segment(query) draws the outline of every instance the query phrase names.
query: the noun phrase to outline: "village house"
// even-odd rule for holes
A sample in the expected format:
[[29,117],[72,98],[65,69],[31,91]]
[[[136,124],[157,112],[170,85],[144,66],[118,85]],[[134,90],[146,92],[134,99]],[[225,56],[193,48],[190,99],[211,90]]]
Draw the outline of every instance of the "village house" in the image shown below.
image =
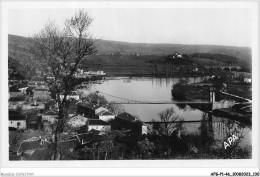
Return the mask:
[[252,79],[248,77],[245,77],[244,79],[244,83],[252,83]]
[[21,91],[17,85],[14,85],[9,88],[9,92],[10,96],[8,97],[17,97],[25,95],[24,94],[22,90]]
[[57,121],[58,113],[54,111],[48,111],[42,114],[42,122],[48,122],[49,124],[53,124]]
[[71,117],[67,123],[67,124],[73,128],[79,128],[85,126],[86,126],[86,125],[88,118],[80,115],[75,115],[77,116]]
[[9,110],[9,129],[10,127],[15,128],[20,130],[23,129],[23,130],[26,129],[26,121],[27,117],[16,111],[13,111]]
[[10,101],[9,99],[9,105],[8,103],[9,110],[16,110],[20,108],[20,109],[24,111],[28,110],[37,109],[41,111],[42,112],[45,108],[45,104],[42,102],[38,102],[34,101],[36,102],[28,101]]
[[45,83],[43,78],[38,76],[34,76],[33,78],[32,76],[30,83],[29,81],[28,86],[35,87],[40,86],[38,85],[43,85]]
[[77,103],[77,114],[79,114],[86,117],[91,118],[95,118],[95,107],[90,104],[84,103]]
[[21,90],[15,89],[10,89],[9,92],[9,97],[7,98],[11,99],[9,98],[14,98],[23,96],[23,94],[19,91]]
[[26,90],[26,94],[30,96],[33,96],[33,94],[35,87],[28,87]]
[[36,114],[37,115],[31,115],[27,117],[26,124],[28,129],[40,130],[41,128],[41,116],[40,116]]
[[44,115],[43,113],[41,117],[43,129],[46,132],[52,132],[53,130],[53,124],[54,126],[57,121],[58,115],[58,113],[54,111],[48,111],[44,113]]
[[26,91],[28,87],[26,84],[21,83],[21,84],[14,85],[19,89],[17,90],[21,90],[20,91],[24,96],[26,93]]
[[130,122],[139,121],[139,119],[137,117],[130,114],[126,112],[124,112],[119,114],[118,113],[117,118],[125,120]]
[[[79,95],[75,92],[70,92],[69,94],[68,92],[66,99],[68,100],[72,99],[79,100]],[[60,94],[60,98],[63,99],[64,97],[63,93],[61,96]]]
[[120,122],[125,122],[122,124],[124,124],[126,128],[128,128],[132,126],[133,124],[128,125],[128,123],[126,122],[136,123],[136,125],[138,128],[141,124],[141,132],[142,134],[146,134],[148,133],[148,129],[147,125],[143,123],[140,119],[135,116],[132,115],[126,112],[122,112],[124,113],[119,113],[121,114],[117,115],[116,120]]
[[99,119],[90,119],[86,117],[79,115],[78,115],[68,119],[70,120],[66,123],[73,128],[79,128],[84,131],[87,132],[93,129],[96,130],[104,132],[105,131],[111,130],[111,125],[110,125],[106,122]]
[[111,125],[110,125],[106,122],[102,120],[98,119],[88,119],[87,122],[87,130],[89,131],[93,129],[96,130],[103,132],[110,131],[111,129]]
[[97,109],[96,108],[95,113],[96,115],[99,119],[104,121],[107,122],[113,119],[115,119],[115,115],[108,111],[109,110],[103,107],[101,107]]
[[183,57],[180,53],[179,55],[178,53],[177,58],[183,58]]
[[38,88],[34,89],[33,99],[34,98],[35,99],[46,100],[51,98],[50,95],[49,89],[43,88]]

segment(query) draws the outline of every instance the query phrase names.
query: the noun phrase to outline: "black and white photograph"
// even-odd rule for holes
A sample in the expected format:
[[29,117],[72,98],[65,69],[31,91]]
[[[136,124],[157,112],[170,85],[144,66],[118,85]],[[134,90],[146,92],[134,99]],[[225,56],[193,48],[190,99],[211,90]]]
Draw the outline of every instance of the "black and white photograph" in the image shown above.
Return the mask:
[[[253,8],[254,2],[244,4],[240,2],[229,5],[222,3],[188,3],[147,2],[131,3],[107,2],[83,4],[70,2],[69,6],[60,2],[46,3],[42,6],[32,2],[26,4],[13,2],[4,6],[4,25],[2,29],[3,42],[2,51],[5,55],[0,59],[5,63],[4,76],[0,79],[7,84],[5,91],[1,93],[6,102],[0,110],[6,112],[2,125],[4,134],[7,138],[5,155],[9,164],[20,162],[31,163],[45,162],[88,163],[113,163],[159,161],[181,163],[195,161],[195,163],[217,160],[232,164],[232,160],[242,161],[247,160],[251,162],[258,153],[258,131],[259,117],[255,116],[259,95],[252,91],[259,79],[254,74],[258,58],[257,37],[257,26],[255,22],[257,8]],[[259,176],[259,171],[256,171],[250,175]]]

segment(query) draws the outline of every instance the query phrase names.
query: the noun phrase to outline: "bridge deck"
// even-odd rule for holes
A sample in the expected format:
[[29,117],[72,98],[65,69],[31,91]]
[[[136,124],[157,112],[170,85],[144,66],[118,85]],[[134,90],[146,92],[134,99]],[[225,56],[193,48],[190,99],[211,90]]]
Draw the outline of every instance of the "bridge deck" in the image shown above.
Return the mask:
[[[167,123],[165,124],[170,123],[202,123],[203,122],[208,123],[209,121],[206,121],[197,120],[193,121],[178,121],[164,122],[153,122],[155,121],[151,122],[145,122],[143,123],[150,124],[163,124]],[[222,121],[211,121],[213,123],[222,123]]]
[[237,98],[245,100],[249,102],[252,102],[252,100],[239,96],[225,92],[220,92],[225,95],[226,95]]

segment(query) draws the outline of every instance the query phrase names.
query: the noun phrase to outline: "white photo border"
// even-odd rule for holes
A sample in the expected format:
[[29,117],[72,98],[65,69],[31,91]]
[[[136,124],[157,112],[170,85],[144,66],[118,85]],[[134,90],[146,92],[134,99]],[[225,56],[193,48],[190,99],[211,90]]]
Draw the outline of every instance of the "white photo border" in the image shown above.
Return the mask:
[[[161,171],[165,170],[167,174],[171,174],[174,169],[180,176],[184,170],[183,174],[194,175],[194,173],[203,174],[202,170],[209,171],[223,168],[236,169],[242,169],[259,170],[259,77],[259,5],[259,1],[211,1],[161,1],[146,1],[134,2],[126,1],[121,2],[115,1],[89,1],[85,2],[79,1],[29,1],[3,1],[1,9],[1,76],[1,124],[1,170],[6,172],[16,170],[19,172],[19,168],[23,168],[23,171],[34,171],[34,174],[40,174],[49,175],[57,169],[56,175],[72,175],[71,169],[77,168],[79,176],[91,170],[91,175],[101,174],[101,176],[106,175],[103,168],[109,171],[109,175],[113,175],[117,169],[122,174],[127,176],[131,175],[133,176],[140,175],[133,170],[138,169],[143,171],[142,175],[156,176],[159,175],[156,170]],[[178,8],[250,8],[252,12],[252,71],[253,79],[252,93],[253,105],[252,128],[252,159],[226,160],[140,160],[113,160],[105,161],[101,160],[79,161],[9,161],[8,150],[9,152],[8,141],[8,125],[8,98],[8,42],[8,9],[29,9],[33,8],[37,9],[50,8],[85,8],[83,7],[92,8]],[[157,168],[168,168],[161,170]]]

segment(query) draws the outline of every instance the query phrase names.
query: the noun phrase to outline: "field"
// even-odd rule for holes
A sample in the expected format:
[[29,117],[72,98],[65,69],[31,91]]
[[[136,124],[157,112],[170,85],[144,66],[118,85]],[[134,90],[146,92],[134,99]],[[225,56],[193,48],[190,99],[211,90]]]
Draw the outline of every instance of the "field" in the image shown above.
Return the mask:
[[227,92],[236,95],[247,98],[248,99],[252,99],[252,85],[229,85],[227,88]]

